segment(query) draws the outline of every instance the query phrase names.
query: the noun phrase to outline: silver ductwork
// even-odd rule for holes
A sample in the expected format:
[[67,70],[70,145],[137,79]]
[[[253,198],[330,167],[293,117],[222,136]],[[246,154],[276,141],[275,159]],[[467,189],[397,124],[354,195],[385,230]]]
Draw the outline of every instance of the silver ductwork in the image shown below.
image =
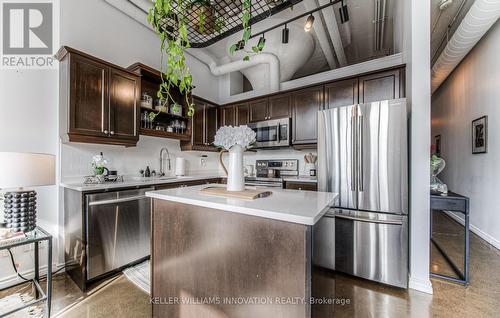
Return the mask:
[[440,55],[432,67],[432,92],[434,93],[455,68],[472,49],[477,43],[487,32],[498,19],[500,15],[500,1],[496,0],[476,0],[466,15]]

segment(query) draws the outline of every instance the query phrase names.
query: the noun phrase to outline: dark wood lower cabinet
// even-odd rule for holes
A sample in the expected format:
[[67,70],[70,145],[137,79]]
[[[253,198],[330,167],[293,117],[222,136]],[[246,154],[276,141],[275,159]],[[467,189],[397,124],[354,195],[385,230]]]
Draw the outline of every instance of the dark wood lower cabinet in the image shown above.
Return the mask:
[[288,182],[290,181],[285,181],[285,188],[287,189],[298,190],[313,191],[317,191],[317,183],[303,182],[298,182],[294,181]]

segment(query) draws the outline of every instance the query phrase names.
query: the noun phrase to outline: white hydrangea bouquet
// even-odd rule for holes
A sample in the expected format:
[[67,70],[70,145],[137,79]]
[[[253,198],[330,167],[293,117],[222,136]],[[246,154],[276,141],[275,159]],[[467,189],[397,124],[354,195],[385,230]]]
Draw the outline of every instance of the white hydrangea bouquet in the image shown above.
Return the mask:
[[220,148],[226,149],[229,153],[229,166],[227,170],[228,174],[227,187],[227,191],[243,191],[245,188],[244,179],[243,156],[244,151],[249,148],[255,143],[256,138],[256,134],[252,129],[245,125],[243,125],[238,127],[226,126],[219,128],[215,136],[214,145]]
[[252,129],[245,125],[236,127],[230,126],[224,126],[219,128],[215,136],[214,145],[218,147],[229,151],[233,146],[240,145],[243,149],[247,149],[255,142],[256,134]]

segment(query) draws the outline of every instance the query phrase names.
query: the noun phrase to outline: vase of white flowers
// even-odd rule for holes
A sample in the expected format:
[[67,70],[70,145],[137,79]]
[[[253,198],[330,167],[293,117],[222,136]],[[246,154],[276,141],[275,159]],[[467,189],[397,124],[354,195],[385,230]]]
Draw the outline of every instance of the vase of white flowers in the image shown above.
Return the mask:
[[244,174],[243,155],[244,151],[250,147],[255,141],[256,134],[252,129],[245,125],[245,126],[234,127],[230,126],[224,126],[219,129],[216,134],[214,143],[217,147],[225,149],[229,152],[229,160],[227,184],[227,191],[243,191],[245,188]]

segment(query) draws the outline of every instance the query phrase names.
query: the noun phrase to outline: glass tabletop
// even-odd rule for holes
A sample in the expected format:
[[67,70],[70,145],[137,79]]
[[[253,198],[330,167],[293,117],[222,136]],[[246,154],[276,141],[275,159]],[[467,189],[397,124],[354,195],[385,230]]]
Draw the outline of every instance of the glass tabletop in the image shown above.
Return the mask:
[[35,230],[25,233],[17,235],[7,239],[0,239],[0,250],[2,250],[19,246],[51,239],[52,237],[51,235],[41,228],[37,226]]

